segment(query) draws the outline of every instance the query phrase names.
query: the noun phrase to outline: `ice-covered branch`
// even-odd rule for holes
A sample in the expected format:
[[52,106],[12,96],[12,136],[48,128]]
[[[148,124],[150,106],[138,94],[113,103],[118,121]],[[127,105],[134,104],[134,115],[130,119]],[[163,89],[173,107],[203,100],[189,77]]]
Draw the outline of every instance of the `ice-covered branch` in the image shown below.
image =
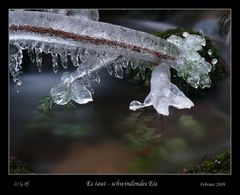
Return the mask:
[[60,84],[53,88],[50,93],[55,103],[62,105],[67,104],[71,99],[80,104],[84,104],[92,100],[91,87],[91,81],[101,82],[97,72],[103,68],[107,69],[109,73],[114,75],[119,78],[123,78],[123,69],[129,66],[134,69],[138,67],[143,71],[147,66],[153,69],[151,83],[151,91],[143,103],[134,100],[130,105],[130,109],[134,110],[151,105],[161,114],[168,115],[168,107],[172,105],[178,108],[189,108],[194,105],[176,86],[170,82],[170,78],[169,67],[176,69],[181,76],[191,85],[195,87],[209,87],[211,83],[208,74],[211,71],[212,65],[202,58],[198,52],[205,44],[205,40],[202,36],[183,33],[184,38],[172,35],[166,40],[160,38],[150,34],[119,26],[98,21],[98,12],[94,11],[90,12],[86,10],[51,10],[40,10],[36,11],[16,10],[9,11],[9,28],[10,56],[9,69],[14,81],[17,85],[21,85],[20,73],[22,60],[22,49],[28,49],[30,59],[37,64],[38,70],[41,71],[42,57],[42,52],[51,53],[53,70],[56,73],[58,69],[60,58],[62,66],[66,69],[68,62],[68,57],[70,57],[72,64],[78,68],[73,73],[65,72],[62,76]]

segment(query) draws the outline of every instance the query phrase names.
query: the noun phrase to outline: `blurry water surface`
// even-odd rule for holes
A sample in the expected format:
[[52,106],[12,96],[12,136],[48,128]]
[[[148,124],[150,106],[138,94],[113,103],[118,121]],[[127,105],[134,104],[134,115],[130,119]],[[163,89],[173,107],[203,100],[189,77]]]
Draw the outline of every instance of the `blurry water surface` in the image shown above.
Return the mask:
[[190,27],[197,31],[201,31],[212,38],[226,64],[227,74],[226,78],[220,83],[218,88],[211,90],[209,94],[192,99],[195,105],[192,109],[179,110],[171,107],[169,117],[160,116],[152,107],[134,112],[128,109],[129,103],[135,99],[142,101],[149,92],[148,88],[131,83],[125,79],[121,80],[109,76],[106,70],[101,70],[101,80],[100,85],[94,85],[95,92],[93,96],[94,101],[84,105],[77,105],[77,108],[70,111],[65,111],[58,107],[45,116],[41,115],[37,109],[40,97],[49,95],[50,89],[59,82],[62,70],[55,75],[46,62],[44,73],[38,73],[35,65],[29,64],[30,69],[26,70],[23,76],[23,84],[20,89],[20,93],[16,93],[16,89],[11,81],[10,90],[10,155],[18,157],[25,161],[35,173],[182,173],[184,169],[192,163],[199,162],[205,155],[209,157],[229,149],[230,145],[230,72],[229,31],[225,30],[224,22],[219,22],[230,12],[225,10],[191,11],[168,11],[158,10],[153,12],[136,10],[118,11],[100,10],[100,20],[151,33],[174,27]]

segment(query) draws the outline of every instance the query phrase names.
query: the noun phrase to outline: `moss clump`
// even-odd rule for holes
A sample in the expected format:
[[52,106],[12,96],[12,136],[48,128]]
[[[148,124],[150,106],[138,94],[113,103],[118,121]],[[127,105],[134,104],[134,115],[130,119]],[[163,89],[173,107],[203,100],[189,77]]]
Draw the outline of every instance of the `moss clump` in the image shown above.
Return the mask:
[[26,163],[19,159],[15,157],[10,157],[10,173],[13,174],[21,174],[32,173],[31,169],[26,165]]
[[203,161],[198,164],[194,164],[188,168],[183,171],[186,173],[194,173],[207,174],[226,173],[230,173],[230,152],[228,151],[225,152],[220,154],[208,160]]
[[[211,87],[216,87],[219,81],[223,79],[225,74],[225,72],[223,64],[221,59],[217,51],[209,37],[203,35],[199,32],[194,31],[189,28],[177,28],[175,29],[169,29],[165,31],[161,32],[157,32],[153,34],[156,36],[165,39],[172,35],[175,35],[183,38],[183,32],[187,32],[191,34],[193,34],[200,35],[204,37],[206,41],[206,46],[204,46],[202,50],[198,51],[201,56],[205,58],[207,62],[211,63],[211,59],[215,58],[219,61],[217,63],[209,74],[209,76],[212,82]],[[200,88],[196,89],[190,85],[182,78],[178,75],[176,70],[172,68],[170,68],[171,74],[171,82],[178,86],[178,87],[184,94],[188,96],[195,95],[204,94],[207,92],[208,88],[202,89]],[[136,75],[141,75],[139,74],[140,70],[136,69],[131,72],[132,79],[133,77],[135,81],[135,83],[144,84],[148,86],[150,82],[151,76],[151,70],[147,69],[145,78],[141,77],[136,77]],[[210,57],[208,53],[209,48],[212,52],[212,54]]]

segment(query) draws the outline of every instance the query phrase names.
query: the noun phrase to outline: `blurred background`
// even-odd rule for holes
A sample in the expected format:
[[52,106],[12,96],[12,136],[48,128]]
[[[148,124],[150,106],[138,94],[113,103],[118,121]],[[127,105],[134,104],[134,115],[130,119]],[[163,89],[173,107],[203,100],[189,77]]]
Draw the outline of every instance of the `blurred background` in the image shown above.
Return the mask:
[[[10,157],[23,160],[33,173],[158,173],[181,173],[192,164],[200,162],[205,157],[211,157],[230,149],[230,112],[230,87],[231,77],[230,48],[231,44],[230,11],[226,10],[99,10],[99,21],[111,23],[150,33],[162,31],[171,28],[191,28],[195,31],[199,31],[211,38],[223,61],[226,69],[226,78],[220,82],[218,87],[211,90],[206,95],[192,98],[195,105],[192,109],[179,110],[171,107],[169,117],[161,116],[151,107],[134,112],[128,109],[129,103],[135,99],[143,101],[149,92],[149,88],[144,86],[134,84],[125,79],[120,80],[109,75],[105,69],[100,72],[101,82],[93,86],[95,91],[92,102],[85,105],[76,105],[66,110],[59,107],[45,114],[39,112],[39,99],[44,96],[48,96],[51,88],[59,83],[63,68],[56,74],[52,71],[51,64],[47,56],[43,60],[43,73],[38,73],[36,64],[31,64],[26,54],[24,56],[23,70],[24,74],[22,78],[23,82],[19,94],[11,79],[10,86]],[[74,67],[69,67],[68,71],[74,70]]]

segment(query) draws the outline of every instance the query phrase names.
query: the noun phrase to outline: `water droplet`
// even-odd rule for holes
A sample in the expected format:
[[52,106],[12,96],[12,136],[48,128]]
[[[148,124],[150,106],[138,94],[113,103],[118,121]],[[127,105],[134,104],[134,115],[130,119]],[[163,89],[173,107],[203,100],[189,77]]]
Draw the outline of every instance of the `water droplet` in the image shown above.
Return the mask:
[[210,48],[208,51],[209,56],[212,56],[212,50]]
[[140,108],[142,107],[142,103],[138,101],[132,101],[129,106],[129,109],[135,111]]
[[213,65],[217,64],[218,60],[215,58],[213,58],[211,62]]
[[22,81],[20,79],[16,79],[16,82],[15,82],[17,86],[18,86],[22,85]]
[[185,37],[186,37],[190,34],[187,32],[183,32],[182,36],[183,35]]

